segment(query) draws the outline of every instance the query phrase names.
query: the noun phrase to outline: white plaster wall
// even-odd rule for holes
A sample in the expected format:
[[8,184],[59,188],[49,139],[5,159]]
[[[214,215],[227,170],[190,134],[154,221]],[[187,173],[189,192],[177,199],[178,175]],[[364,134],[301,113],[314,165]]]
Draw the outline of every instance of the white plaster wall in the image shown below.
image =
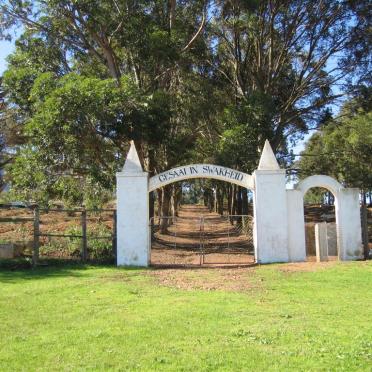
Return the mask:
[[290,262],[299,262],[306,261],[306,253],[305,230],[304,218],[303,197],[301,191],[293,190],[286,190],[287,197],[288,229],[288,253]]
[[337,198],[339,190],[344,187],[337,181],[331,177],[324,175],[314,175],[306,178],[300,182],[295,186],[295,189],[301,191],[304,196],[308,190],[314,187],[322,187],[327,189],[332,192],[335,198]]
[[287,200],[285,182],[285,170],[256,170],[254,174],[255,180],[255,238],[255,255],[257,263],[288,262],[288,232],[287,209]]
[[360,203],[359,205],[359,190],[355,188],[348,188],[344,189],[341,189],[339,193],[337,209],[336,213],[338,234],[339,258],[342,260],[354,260],[363,258],[363,252],[361,230]]
[[144,172],[132,174],[117,173],[117,266],[148,266],[150,259],[149,226],[149,204],[148,181],[148,174]]

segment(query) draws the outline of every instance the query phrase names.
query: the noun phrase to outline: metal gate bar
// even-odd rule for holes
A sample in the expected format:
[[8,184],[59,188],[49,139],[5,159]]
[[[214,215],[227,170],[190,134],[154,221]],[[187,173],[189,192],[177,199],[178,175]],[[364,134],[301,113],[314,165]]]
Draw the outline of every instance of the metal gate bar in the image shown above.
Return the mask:
[[155,217],[150,219],[151,241],[151,264],[172,265],[180,265],[227,264],[245,264],[254,262],[253,231],[253,220],[252,216],[246,215],[230,215],[226,216],[210,215],[206,215],[201,217],[181,218],[174,216]]
[[[175,216],[165,216],[163,217],[155,217],[150,219],[151,243],[151,264],[170,265],[177,265],[181,266],[190,265],[201,265],[201,253],[202,227],[201,218],[186,219]],[[180,225],[187,225],[182,227],[189,228],[191,224],[191,230],[184,234]]]
[[[221,216],[216,220],[216,224],[205,222],[215,217],[208,216],[204,216],[203,222],[204,228],[204,234],[202,242],[202,264],[245,264],[254,262],[253,227],[253,217],[249,215],[229,215]],[[219,238],[219,232],[222,227],[222,232],[220,235],[226,235],[225,239]],[[232,249],[233,243],[235,246],[235,253]],[[205,229],[205,225],[209,225],[209,228]],[[230,258],[235,255],[235,260]],[[208,256],[211,258],[208,261]]]

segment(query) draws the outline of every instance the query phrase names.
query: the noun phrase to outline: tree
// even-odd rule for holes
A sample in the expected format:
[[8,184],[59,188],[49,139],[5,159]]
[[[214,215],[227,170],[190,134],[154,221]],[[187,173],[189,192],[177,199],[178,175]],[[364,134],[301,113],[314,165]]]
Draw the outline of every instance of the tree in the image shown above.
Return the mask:
[[310,139],[298,163],[301,178],[314,174],[326,174],[335,178],[347,187],[357,187],[361,189],[365,201],[366,193],[372,191],[372,129],[371,124],[372,116],[372,112],[366,113],[362,111],[352,116],[343,116],[333,121],[323,128],[321,132],[314,134]]
[[[33,158],[47,174],[56,173],[63,177],[86,177],[109,189],[113,188],[113,175],[126,151],[129,139],[134,139],[144,168],[152,174],[189,161],[210,160],[249,172],[256,167],[264,141],[267,137],[279,155],[288,155],[288,141],[294,141],[309,129],[321,125],[322,113],[340,95],[331,90],[336,84],[354,73],[342,62],[365,24],[366,9],[361,2],[322,0],[316,4],[309,0],[280,0],[252,1],[232,0],[189,2],[172,0],[68,1],[49,1],[3,0],[0,5],[0,37],[9,37],[11,27],[22,26],[24,32],[17,41],[15,53],[9,58],[9,69],[4,75],[5,99],[7,106],[16,112],[16,123],[19,133],[26,137],[27,143],[18,152],[22,159],[22,151],[34,151],[44,156]],[[162,214],[169,214],[169,198],[175,187],[169,187],[158,193]],[[359,61],[366,61],[368,54],[365,47]],[[240,189],[228,191],[240,196]]]
[[5,1],[2,5],[2,31],[4,37],[10,25],[21,24],[26,30],[17,42],[16,52],[9,59],[9,68],[4,77],[8,102],[17,108],[24,118],[19,123],[21,129],[28,137],[30,146],[25,146],[24,151],[28,153],[32,149],[43,156],[34,157],[35,161],[43,161],[45,178],[55,174],[65,177],[70,175],[91,177],[104,186],[112,189],[114,175],[122,154],[126,152],[129,139],[135,139],[144,168],[151,172],[158,172],[181,160],[182,154],[192,148],[200,121],[196,112],[201,112],[198,74],[193,67],[205,47],[198,40],[205,23],[204,7],[202,3],[181,7],[174,1],[70,2],[45,2]]
[[324,0],[316,3],[312,1],[274,0],[258,2],[252,1],[231,0],[218,2],[220,6],[214,10],[214,22],[211,27],[212,41],[210,45],[215,49],[214,60],[210,62],[215,65],[218,74],[230,84],[230,93],[236,107],[249,105],[252,97],[260,97],[261,108],[269,114],[264,123],[259,121],[251,125],[259,127],[259,144],[262,145],[266,137],[270,140],[275,151],[285,148],[289,138],[295,139],[311,127],[317,127],[319,113],[340,95],[332,91],[333,86],[351,72],[342,68],[340,56],[344,55],[355,32],[350,23],[355,16],[347,1],[337,2],[330,0]]

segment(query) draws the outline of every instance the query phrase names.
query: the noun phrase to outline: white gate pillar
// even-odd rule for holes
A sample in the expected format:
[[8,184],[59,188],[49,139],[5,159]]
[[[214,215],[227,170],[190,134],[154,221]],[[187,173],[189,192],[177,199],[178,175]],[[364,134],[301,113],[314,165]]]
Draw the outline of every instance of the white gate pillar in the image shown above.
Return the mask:
[[287,204],[285,170],[280,169],[271,147],[268,141],[266,140],[258,168],[254,173],[255,185],[255,191],[254,195],[255,199],[254,207],[255,217],[255,229],[254,233],[255,243],[255,255],[257,263],[288,262],[289,258],[288,251],[288,227]]
[[336,217],[338,236],[339,260],[355,260],[364,258],[363,257],[360,209],[359,194],[359,189],[355,188],[347,188],[339,190],[338,200],[336,200]]
[[150,259],[149,224],[149,203],[148,180],[148,172],[143,172],[133,140],[129,151],[122,172],[116,173],[117,181],[117,266],[148,266]]

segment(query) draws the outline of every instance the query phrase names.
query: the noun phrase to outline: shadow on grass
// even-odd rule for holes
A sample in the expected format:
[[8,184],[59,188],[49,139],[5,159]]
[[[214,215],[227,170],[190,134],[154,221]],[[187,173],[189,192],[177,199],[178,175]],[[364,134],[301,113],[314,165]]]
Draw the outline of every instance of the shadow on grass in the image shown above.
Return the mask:
[[112,262],[97,262],[91,261],[85,264],[79,260],[67,260],[55,259],[41,260],[39,264],[36,268],[32,268],[31,260],[27,259],[0,260],[0,283],[18,283],[25,280],[38,280],[51,278],[72,277],[78,278],[86,276],[88,270],[97,269],[111,269],[116,271],[127,272],[131,275],[141,275],[144,271],[165,270],[169,269],[192,270],[227,269],[240,268],[244,268],[251,269],[259,265],[254,263],[244,264],[218,264],[192,265],[152,265],[148,268],[140,267],[118,267]]
[[162,270],[167,269],[171,270],[178,269],[182,270],[186,269],[193,270],[199,270],[222,269],[230,269],[245,268],[250,269],[261,265],[253,262],[251,263],[235,263],[231,264],[219,263],[205,263],[201,265],[197,264],[151,264],[149,268],[151,270]]
[[122,270],[133,272],[139,272],[144,270],[144,268],[135,267],[117,268],[113,262],[92,262],[84,263],[78,260],[53,260],[49,259],[40,261],[39,265],[35,268],[32,267],[31,261],[23,259],[12,260],[0,260],[0,283],[16,283],[25,280],[34,280],[63,277],[83,277],[87,271],[96,268],[102,268]]

